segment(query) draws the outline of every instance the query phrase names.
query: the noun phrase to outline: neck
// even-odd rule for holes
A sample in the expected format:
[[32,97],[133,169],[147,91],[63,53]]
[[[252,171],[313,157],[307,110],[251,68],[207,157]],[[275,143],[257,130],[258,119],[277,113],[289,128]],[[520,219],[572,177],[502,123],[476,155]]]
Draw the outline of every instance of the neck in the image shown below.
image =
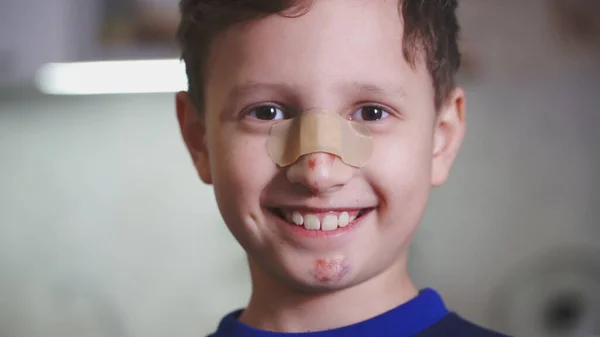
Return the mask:
[[418,295],[418,291],[410,279],[406,271],[406,259],[401,259],[396,265],[378,276],[360,284],[345,289],[321,293],[312,293],[295,288],[271,277],[250,261],[250,269],[253,281],[251,298],[249,304],[240,317],[240,322],[258,329],[277,332],[298,332],[321,331],[347,326],[364,321],[379,315],[409,301]]

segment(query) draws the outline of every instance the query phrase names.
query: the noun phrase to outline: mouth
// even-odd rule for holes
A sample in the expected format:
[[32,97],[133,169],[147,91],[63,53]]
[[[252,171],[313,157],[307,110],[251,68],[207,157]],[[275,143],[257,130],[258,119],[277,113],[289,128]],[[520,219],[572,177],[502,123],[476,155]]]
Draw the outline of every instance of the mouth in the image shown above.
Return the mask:
[[267,209],[274,215],[291,225],[299,227],[304,227],[305,230],[312,231],[332,232],[350,226],[375,209],[374,206],[370,208],[335,210],[304,210],[300,209],[272,208]]

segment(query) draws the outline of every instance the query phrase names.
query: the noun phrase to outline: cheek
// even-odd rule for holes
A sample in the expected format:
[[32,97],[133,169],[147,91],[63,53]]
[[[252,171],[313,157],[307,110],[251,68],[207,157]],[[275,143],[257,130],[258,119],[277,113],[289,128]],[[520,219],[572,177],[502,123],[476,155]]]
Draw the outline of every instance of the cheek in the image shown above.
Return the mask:
[[215,135],[210,145],[210,157],[211,171],[215,192],[225,195],[232,201],[248,203],[257,202],[262,191],[276,173],[276,165],[267,154],[265,138],[258,136],[236,135],[234,131],[223,129]]
[[401,136],[395,135],[383,135],[374,139],[374,150],[373,155],[367,167],[373,179],[378,180],[385,186],[408,187],[428,182],[431,169],[432,159],[432,144],[433,132],[418,132],[401,134],[399,130]]
[[385,211],[381,214],[393,222],[401,222],[406,229],[417,224],[426,206],[430,189],[432,133],[420,132],[415,134],[406,133],[401,137],[382,137],[376,140],[374,155],[366,170],[370,183],[381,200]]
[[213,179],[213,187],[218,207],[226,225],[240,244],[248,250],[253,250],[263,235],[260,224],[264,222],[260,199],[262,193],[276,173],[277,167],[267,154],[265,141],[261,138],[237,134],[218,129],[209,145],[211,174]]

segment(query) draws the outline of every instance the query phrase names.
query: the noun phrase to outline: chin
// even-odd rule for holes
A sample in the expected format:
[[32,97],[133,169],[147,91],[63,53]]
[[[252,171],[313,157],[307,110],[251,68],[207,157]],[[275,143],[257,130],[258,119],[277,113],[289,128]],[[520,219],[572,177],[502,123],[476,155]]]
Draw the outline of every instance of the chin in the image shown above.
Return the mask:
[[332,278],[314,275],[314,272],[307,272],[305,270],[303,275],[286,275],[287,282],[289,286],[303,292],[313,293],[317,294],[322,293],[329,293],[346,289],[360,283],[349,274],[336,276],[332,277]]
[[279,279],[283,279],[288,285],[299,290],[314,293],[320,293],[343,290],[360,284],[369,279],[370,277],[378,274],[378,269],[371,269],[374,267],[383,267],[381,266],[374,266],[367,261],[355,256],[351,253],[346,253],[339,251],[325,253],[321,252],[317,253],[312,251],[303,250],[294,252],[289,255],[285,254],[280,255],[282,259],[277,261],[272,260],[268,263],[271,267],[276,266],[278,271],[271,269],[271,272],[276,272]]

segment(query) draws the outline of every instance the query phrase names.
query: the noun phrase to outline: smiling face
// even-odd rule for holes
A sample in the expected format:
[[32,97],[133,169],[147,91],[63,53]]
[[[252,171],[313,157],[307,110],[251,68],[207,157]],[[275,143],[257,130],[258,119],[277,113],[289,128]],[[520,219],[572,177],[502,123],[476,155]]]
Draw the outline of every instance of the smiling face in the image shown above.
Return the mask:
[[[428,200],[430,187],[444,182],[463,136],[462,91],[457,89],[437,114],[431,77],[422,61],[412,68],[403,57],[402,24],[396,1],[333,0],[316,2],[306,14],[295,18],[287,18],[276,15],[229,29],[213,43],[207,69],[204,110],[201,115],[193,108],[185,93],[178,94],[178,115],[184,137],[203,182],[213,184],[220,211],[228,227],[263,274],[298,288],[311,290],[340,289],[372,279],[403,263],[410,239],[420,221]],[[274,124],[313,108],[335,111],[343,117],[367,125],[372,135],[373,152],[366,165],[360,168],[350,166],[331,154],[315,153],[305,155],[289,166],[279,167],[267,154],[267,144],[270,130]]]

